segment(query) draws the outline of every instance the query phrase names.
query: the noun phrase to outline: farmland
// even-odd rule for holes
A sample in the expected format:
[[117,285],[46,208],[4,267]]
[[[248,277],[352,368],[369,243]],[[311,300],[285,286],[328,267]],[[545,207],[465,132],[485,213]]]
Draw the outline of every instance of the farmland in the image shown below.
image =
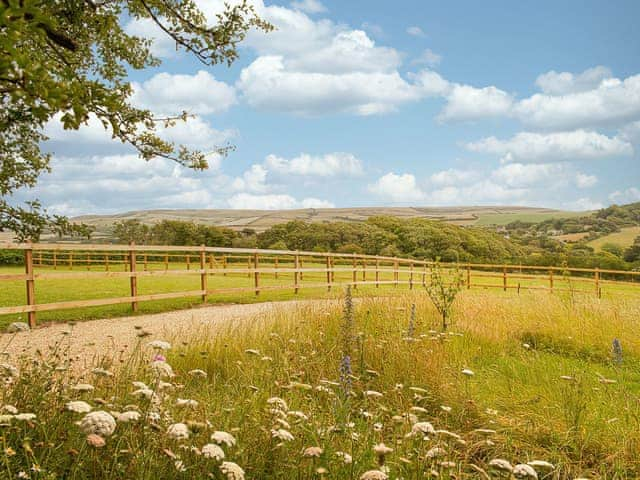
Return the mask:
[[586,244],[592,247],[597,251],[601,250],[603,245],[607,244],[607,243],[619,245],[621,247],[625,248],[633,244],[636,237],[640,236],[640,226],[633,227],[629,227],[623,228],[619,231],[596,239],[591,241]]

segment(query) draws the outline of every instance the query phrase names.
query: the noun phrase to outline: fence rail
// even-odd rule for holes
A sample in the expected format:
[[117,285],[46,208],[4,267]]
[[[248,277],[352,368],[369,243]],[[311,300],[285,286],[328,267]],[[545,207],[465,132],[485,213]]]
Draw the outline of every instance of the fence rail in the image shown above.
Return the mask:
[[[329,291],[336,286],[349,284],[356,288],[360,286],[406,286],[410,289],[428,286],[434,262],[424,260],[355,254],[194,246],[173,246],[15,243],[0,243],[0,249],[24,251],[24,273],[0,273],[0,290],[4,282],[25,282],[26,303],[22,305],[0,306],[0,315],[27,313],[30,326],[36,326],[36,312],[130,303],[133,311],[137,311],[139,302],[190,297],[199,297],[206,303],[211,295],[251,292],[258,296],[261,291],[290,289],[297,294],[301,288],[325,288]],[[640,272],[564,267],[503,264],[443,264],[443,269],[460,269],[464,288],[496,288],[505,291],[535,290],[583,292],[601,296],[603,286],[616,285],[640,288]],[[129,296],[61,301],[47,303],[36,303],[36,281],[84,279],[88,281],[104,279],[129,279]],[[199,289],[146,294],[138,294],[138,279],[185,275],[196,275],[200,277]],[[209,288],[210,276],[233,277],[246,277],[251,284],[235,287],[226,285],[227,281],[222,281],[222,288]],[[586,284],[589,288],[576,288]]]

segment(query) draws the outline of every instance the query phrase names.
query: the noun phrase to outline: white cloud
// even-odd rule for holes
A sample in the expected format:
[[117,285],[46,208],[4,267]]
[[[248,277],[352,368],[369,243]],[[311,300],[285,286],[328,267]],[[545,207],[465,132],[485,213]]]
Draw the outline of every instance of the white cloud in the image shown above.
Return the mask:
[[373,184],[369,185],[369,191],[379,196],[394,202],[408,202],[419,201],[424,198],[424,192],[418,187],[414,174],[397,174],[390,172],[381,177]]
[[574,201],[568,202],[565,208],[576,211],[587,211],[598,210],[604,208],[604,206],[601,202],[597,201],[584,197],[583,197]]
[[412,64],[424,64],[431,67],[438,65],[442,61],[442,56],[432,51],[431,49],[427,48],[421,53],[419,57],[415,58],[412,62]]
[[363,169],[362,162],[350,153],[337,152],[318,156],[314,156],[303,153],[291,159],[287,159],[271,154],[266,157],[264,164],[267,169],[282,175],[295,175],[325,177],[339,176],[355,176],[363,173]]
[[185,110],[193,114],[207,114],[223,112],[227,110],[236,103],[236,99],[234,87],[215,79],[215,77],[206,71],[200,70],[195,75],[160,73],[142,83],[133,82],[132,86],[134,90],[131,100],[134,105],[151,110],[157,114],[172,115],[179,114]]
[[426,37],[425,33],[420,27],[416,26],[411,26],[406,29],[406,32],[410,35],[418,37]]
[[244,193],[240,193],[233,196],[226,201],[229,208],[236,209],[261,210],[295,209],[300,208],[332,208],[334,205],[330,202],[313,198],[305,198],[300,202],[290,195],[286,194],[274,194],[256,195]]
[[260,193],[269,191],[271,187],[267,183],[267,170],[261,165],[257,164],[253,164],[248,170],[243,173],[242,177],[235,178],[232,185],[234,190],[243,191],[247,191],[256,193]]
[[622,80],[615,78],[609,78],[600,82],[596,88],[558,96],[546,94],[536,94],[517,103],[514,108],[514,115],[525,124],[539,129],[550,130],[565,130],[603,126],[616,126],[636,120],[640,117],[640,75],[635,75]]
[[479,177],[481,173],[471,170],[448,169],[448,170],[439,171],[431,175],[429,179],[432,185],[441,186],[448,186],[466,184],[476,181]]
[[582,130],[545,134],[526,132],[522,132],[507,140],[501,140],[494,137],[489,137],[476,142],[467,143],[466,148],[471,151],[501,155],[503,162],[531,162],[544,163],[562,161],[597,159],[619,156],[627,156],[633,154],[633,147],[628,143],[617,137],[611,138],[598,133]]
[[444,108],[437,118],[442,121],[456,121],[477,120],[483,118],[508,115],[513,105],[513,99],[511,95],[493,86],[481,88],[477,88],[467,85],[454,84],[448,96],[446,96],[447,102]]
[[578,172],[575,177],[575,183],[578,188],[589,188],[594,186],[597,184],[598,180],[597,176],[593,175],[586,174]]
[[335,208],[335,204],[329,201],[315,198],[306,198],[302,200],[301,204],[303,208]]
[[491,178],[499,184],[512,188],[524,188],[534,186],[556,187],[559,183],[565,185],[568,183],[568,179],[573,176],[571,169],[568,165],[551,163],[543,164],[529,164],[511,163],[500,167],[491,173]]
[[299,0],[291,2],[291,6],[295,9],[301,10],[307,13],[313,14],[318,13],[326,12],[327,8],[318,0]]
[[550,71],[541,75],[536,79],[536,83],[544,93],[551,95],[563,95],[591,90],[598,87],[601,82],[606,79],[612,77],[611,69],[603,66],[597,66],[586,70],[579,74],[575,74],[568,72],[560,72]]
[[640,201],[640,189],[636,187],[630,187],[623,190],[617,190],[613,192],[609,195],[609,201],[619,204],[633,203],[634,202]]
[[640,145],[640,120],[632,123],[628,124],[621,128],[619,136],[624,140],[629,142],[635,145]]
[[238,85],[248,103],[256,108],[275,111],[283,111],[306,115],[341,112],[362,115],[368,115],[393,111],[401,104],[420,98],[420,93],[403,79],[398,72],[386,73],[371,73],[357,72],[341,74],[331,74],[288,71],[285,67],[283,58],[279,56],[262,56],[242,71]]
[[151,53],[157,57],[164,58],[170,58],[175,57],[180,53],[176,48],[176,42],[168,35],[151,19],[145,18],[133,19],[126,24],[124,29],[126,34],[148,39],[152,41],[150,48]]

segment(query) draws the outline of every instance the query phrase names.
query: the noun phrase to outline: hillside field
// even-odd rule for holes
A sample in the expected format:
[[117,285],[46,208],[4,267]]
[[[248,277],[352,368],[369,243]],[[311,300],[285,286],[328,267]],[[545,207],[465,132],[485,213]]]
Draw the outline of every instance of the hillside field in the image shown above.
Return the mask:
[[586,244],[592,247],[597,251],[600,251],[603,245],[608,243],[616,244],[624,248],[632,245],[636,237],[640,236],[640,226],[630,227],[622,228],[620,232],[616,232],[596,239],[591,241]]

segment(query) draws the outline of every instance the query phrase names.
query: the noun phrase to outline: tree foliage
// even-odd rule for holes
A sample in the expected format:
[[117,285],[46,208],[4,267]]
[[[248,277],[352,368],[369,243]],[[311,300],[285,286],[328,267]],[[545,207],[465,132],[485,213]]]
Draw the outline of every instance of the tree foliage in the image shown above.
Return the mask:
[[[157,124],[169,125],[187,116],[187,112],[175,112],[175,117],[157,118],[148,110],[135,107],[129,102],[133,87],[127,79],[128,71],[159,65],[159,60],[150,53],[150,41],[125,33],[122,23],[130,18],[152,21],[182,49],[192,54],[205,65],[233,62],[238,57],[237,46],[251,26],[269,31],[272,27],[258,17],[246,1],[234,6],[227,6],[212,27],[193,0],[0,0],[0,182],[0,230],[13,230],[19,239],[37,238],[47,225],[69,230],[71,225],[46,215],[37,201],[18,206],[9,203],[8,197],[18,189],[35,185],[40,174],[49,170],[50,156],[40,148],[46,138],[42,130],[46,123],[55,118],[67,129],[76,130],[92,116],[98,118],[115,139],[134,147],[143,159],[164,157],[194,169],[207,169],[207,156],[213,152],[193,151],[163,140],[156,133]],[[222,147],[215,151],[224,154],[228,148]]]

